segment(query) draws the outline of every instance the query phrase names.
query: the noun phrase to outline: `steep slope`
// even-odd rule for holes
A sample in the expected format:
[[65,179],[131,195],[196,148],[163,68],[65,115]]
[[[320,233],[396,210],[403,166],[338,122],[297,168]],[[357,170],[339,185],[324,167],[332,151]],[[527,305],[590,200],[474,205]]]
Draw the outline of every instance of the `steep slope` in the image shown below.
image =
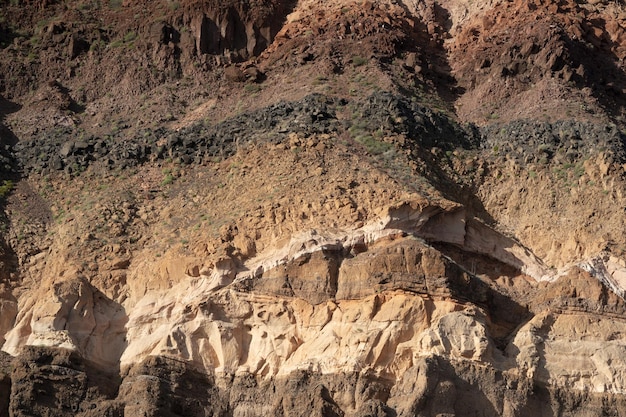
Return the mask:
[[221,1],[0,3],[0,121],[3,206],[0,308],[0,415],[161,416],[187,415],[454,416],[620,415],[626,412],[625,341],[626,241],[624,224],[626,156],[623,117],[624,7],[614,2],[316,1]]

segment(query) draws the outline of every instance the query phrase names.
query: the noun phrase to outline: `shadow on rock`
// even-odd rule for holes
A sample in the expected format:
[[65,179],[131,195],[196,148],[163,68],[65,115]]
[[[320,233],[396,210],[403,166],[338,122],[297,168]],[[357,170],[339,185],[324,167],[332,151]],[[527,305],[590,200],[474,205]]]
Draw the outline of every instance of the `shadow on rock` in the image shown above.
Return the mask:
[[4,122],[6,115],[19,111],[21,108],[21,106],[15,103],[8,100],[2,96],[0,96],[0,146],[2,149],[2,154],[4,154],[6,145],[15,145],[18,140],[17,136],[6,126],[5,127]]
[[121,415],[119,405],[114,401],[120,382],[119,375],[114,370],[104,369],[82,358],[76,351],[59,348],[40,346],[27,346],[13,362],[11,397],[9,411],[12,416],[42,415],[57,416],[75,416],[78,412],[82,415]]
[[[617,63],[621,60],[614,52],[620,45],[610,39],[606,34],[607,21],[602,18],[595,18],[590,22],[595,27],[603,28],[603,36],[599,37],[593,33],[587,34],[587,39],[576,39],[563,32],[561,36],[566,46],[570,56],[559,57],[552,69],[556,71],[562,70],[564,77],[569,78],[581,88],[590,87],[594,96],[598,101],[606,113],[614,118],[622,118],[626,109],[626,99],[624,95],[626,88],[626,75]],[[578,66],[578,69],[571,69]]]

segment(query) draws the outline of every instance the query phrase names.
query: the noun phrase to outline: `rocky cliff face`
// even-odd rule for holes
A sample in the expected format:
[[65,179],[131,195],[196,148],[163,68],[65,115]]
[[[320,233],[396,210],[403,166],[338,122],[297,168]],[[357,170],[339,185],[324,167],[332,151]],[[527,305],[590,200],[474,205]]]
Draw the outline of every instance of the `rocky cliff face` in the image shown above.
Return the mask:
[[0,3],[0,136],[0,192],[2,203],[0,262],[0,415],[101,416],[555,416],[623,415],[626,411],[626,238],[624,224],[626,157],[623,114],[624,7],[618,2],[405,1],[327,2],[303,0],[291,2],[183,1],[152,2]]

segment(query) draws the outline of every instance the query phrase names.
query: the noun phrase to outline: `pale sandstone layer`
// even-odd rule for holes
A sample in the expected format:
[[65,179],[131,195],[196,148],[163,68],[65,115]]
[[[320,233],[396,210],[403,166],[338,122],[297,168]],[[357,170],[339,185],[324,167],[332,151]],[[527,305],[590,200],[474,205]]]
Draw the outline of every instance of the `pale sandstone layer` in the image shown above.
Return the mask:
[[[607,316],[594,311],[608,305],[622,305],[617,297],[605,295],[594,301],[593,295],[579,294],[597,304],[568,307],[568,298],[554,306],[530,308],[536,315],[526,323],[532,312],[513,298],[500,293],[494,279],[476,272],[476,265],[461,266],[432,245],[451,245],[499,269],[513,268],[518,275],[506,277],[525,292],[546,292],[552,280],[568,282],[564,277],[546,275],[547,269],[525,248],[474,219],[467,220],[457,205],[443,207],[417,200],[381,210],[385,215],[355,230],[322,234],[316,231],[293,236],[284,247],[270,247],[240,264],[226,258],[196,276],[198,258],[165,258],[158,267],[179,278],[169,288],[146,291],[138,284],[147,271],[129,268],[128,275],[135,289],[120,304],[112,301],[85,280],[71,275],[54,280],[51,288],[44,286],[31,297],[23,297],[14,328],[5,335],[4,350],[17,355],[25,345],[69,349],[96,365],[129,370],[152,357],[169,357],[217,378],[216,387],[226,390],[236,389],[227,380],[252,374],[258,384],[274,384],[302,373],[333,376],[348,375],[385,381],[383,391],[394,388],[382,398],[398,410],[409,407],[397,390],[410,382],[412,398],[426,397],[434,382],[430,378],[406,380],[437,357],[462,366],[476,366],[484,371],[504,373],[520,383],[587,392],[622,395],[625,391],[620,365],[626,348],[620,316]],[[367,402],[383,394],[375,390],[356,400],[354,391],[337,389],[330,394],[333,403],[347,415],[358,415]],[[500,415],[519,415],[520,399],[511,398],[493,406]],[[239,401],[232,403],[234,415],[263,415],[276,405],[255,409]],[[598,280],[578,269],[582,285],[601,288]],[[455,382],[436,388],[455,391]],[[138,412],[127,403],[126,413]]]

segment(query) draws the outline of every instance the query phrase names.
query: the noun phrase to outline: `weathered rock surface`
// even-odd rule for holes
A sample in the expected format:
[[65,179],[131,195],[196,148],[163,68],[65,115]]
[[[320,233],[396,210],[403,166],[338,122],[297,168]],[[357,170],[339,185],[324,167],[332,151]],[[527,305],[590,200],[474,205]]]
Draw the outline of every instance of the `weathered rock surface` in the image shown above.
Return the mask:
[[[215,286],[214,277],[192,273],[170,287],[145,293],[127,306],[128,313],[80,279],[53,286],[58,302],[32,308],[28,320],[18,318],[15,328],[8,334],[4,349],[17,354],[21,345],[34,346],[19,355],[13,370],[11,406],[16,416],[29,407],[29,392],[38,392],[36,407],[54,407],[60,410],[56,415],[110,413],[128,415],[285,415],[308,412],[318,415],[471,415],[479,409],[486,415],[524,415],[540,408],[549,396],[570,395],[557,390],[592,391],[600,395],[620,395],[623,391],[618,364],[625,348],[616,319],[603,317],[594,306],[579,301],[595,299],[585,285],[599,282],[580,270],[582,288],[569,295],[554,289],[563,298],[546,306],[540,302],[530,310],[518,303],[541,299],[541,294],[560,284],[531,284],[521,299],[486,276],[473,274],[418,237],[422,232],[431,239],[439,235],[443,247],[453,242],[463,248],[464,235],[443,221],[447,212],[456,224],[461,220],[454,209],[412,203],[387,209],[389,215],[347,235],[310,235],[304,240],[292,239],[287,248],[269,248],[242,264],[232,262],[221,266],[228,279]],[[507,266],[519,271],[514,280],[525,280],[515,263],[506,265],[507,258],[483,247],[483,255],[500,268]],[[623,312],[623,300],[602,296],[596,298],[597,305]],[[94,382],[90,377],[118,362],[122,372]],[[32,360],[40,367],[28,368]],[[102,352],[91,346],[108,347]],[[620,409],[616,402],[609,409]]]
[[505,416],[626,415],[626,227],[626,147],[623,99],[626,13],[621,2],[586,1],[352,1],[139,1],[2,3],[0,13],[0,318],[0,416]]

